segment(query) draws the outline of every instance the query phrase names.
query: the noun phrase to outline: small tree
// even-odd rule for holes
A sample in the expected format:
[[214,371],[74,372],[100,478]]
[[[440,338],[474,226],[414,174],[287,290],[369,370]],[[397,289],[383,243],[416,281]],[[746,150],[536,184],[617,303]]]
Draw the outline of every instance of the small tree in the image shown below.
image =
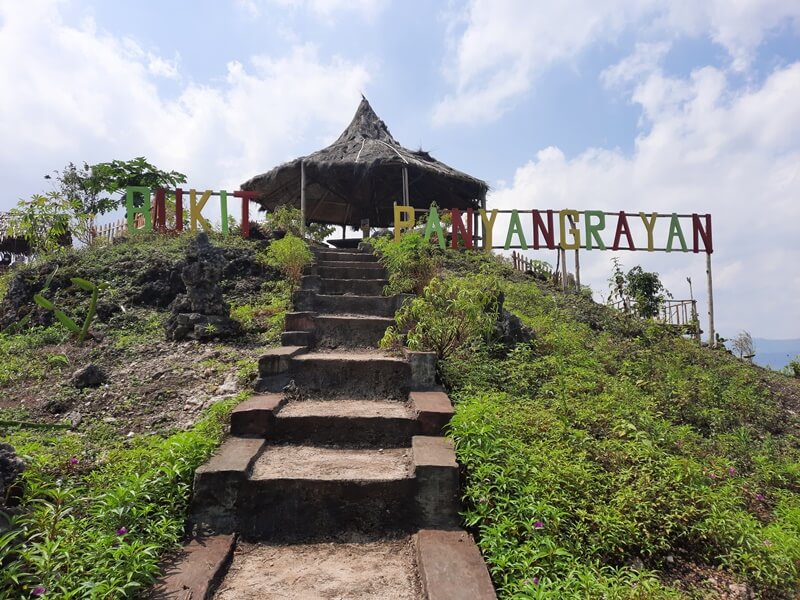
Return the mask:
[[660,281],[658,273],[644,271],[640,266],[636,266],[629,270],[627,274],[623,274],[621,262],[618,258],[613,258],[614,270],[609,280],[610,291],[609,302],[622,301],[625,312],[632,312],[641,318],[653,318],[657,316],[666,299],[673,297]]
[[[272,213],[268,213],[265,218],[265,226],[268,232],[280,230],[293,235],[297,237],[301,237],[301,213],[300,209],[287,205],[280,205]],[[321,242],[335,230],[333,226],[317,223],[310,223],[305,227],[306,234],[309,238],[315,241]]]
[[739,358],[752,358],[755,354],[755,348],[753,340],[748,331],[741,331],[731,342],[732,350],[738,354]]
[[[110,162],[100,163],[93,165],[83,164],[82,168],[70,163],[63,170],[54,172],[59,194],[71,202],[78,203],[76,210],[81,213],[92,215],[102,214],[114,210],[122,205],[126,188],[130,186],[144,186],[152,188],[165,187],[173,187],[186,182],[186,176],[176,171],[162,171],[142,157],[126,161],[114,160]],[[45,179],[53,179],[48,174]]]
[[21,237],[26,240],[34,254],[49,254],[70,246],[72,234],[84,242],[90,237],[91,216],[81,212],[80,204],[62,197],[56,192],[50,192],[44,195],[35,193],[29,200],[20,200],[15,208],[9,210],[8,234],[13,237]]

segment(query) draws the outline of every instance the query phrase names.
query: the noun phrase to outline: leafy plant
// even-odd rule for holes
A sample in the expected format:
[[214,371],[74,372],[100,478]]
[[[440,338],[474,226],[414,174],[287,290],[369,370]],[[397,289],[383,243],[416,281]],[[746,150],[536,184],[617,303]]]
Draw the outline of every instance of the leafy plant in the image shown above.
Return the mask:
[[372,238],[371,243],[378,255],[382,264],[386,267],[389,277],[389,283],[385,290],[386,294],[411,293],[421,294],[442,264],[443,253],[438,247],[431,243],[425,241],[423,235],[418,232],[409,232],[402,236],[399,242],[395,242],[393,238],[382,237]]
[[271,242],[263,257],[265,263],[278,269],[290,279],[293,289],[299,285],[303,269],[313,261],[313,254],[304,240],[291,234],[287,234],[284,238]]
[[406,346],[412,350],[436,352],[439,359],[445,359],[472,343],[486,339],[493,331],[497,316],[500,293],[500,281],[492,275],[479,274],[461,278],[453,277],[433,278],[421,295],[403,306],[396,314],[396,326],[389,327],[379,345],[384,348]]
[[91,216],[82,212],[78,202],[66,199],[56,192],[49,192],[45,194],[35,194],[28,200],[20,200],[15,208],[9,211],[8,236],[25,238],[33,254],[47,254],[59,251],[72,245],[72,234],[81,239],[87,239]]
[[[289,205],[282,205],[277,207],[272,213],[267,213],[265,217],[265,227],[268,232],[279,231],[283,231],[297,237],[302,237],[301,232],[301,210]],[[335,231],[335,227],[319,223],[307,223],[305,229],[305,236],[317,242],[321,242]]]
[[160,187],[173,187],[186,182],[186,176],[176,171],[163,171],[151,164],[142,156],[128,161],[115,160],[108,162],[91,165],[84,163],[80,168],[70,162],[62,171],[55,171],[55,178],[58,184],[58,194],[73,204],[78,212],[89,215],[103,214],[116,209],[121,205],[125,191],[128,186],[146,186],[152,189]]
[[92,321],[95,315],[99,291],[108,287],[107,283],[95,284],[87,280],[76,277],[70,278],[74,285],[91,294],[88,310],[82,326],[78,326],[73,319],[68,316],[40,293],[34,295],[34,301],[44,309],[53,311],[55,316],[62,325],[75,335],[77,343],[82,343],[85,339],[88,333]]
[[609,302],[620,301],[625,312],[631,312],[642,318],[652,318],[657,317],[667,297],[673,297],[664,287],[659,278],[658,273],[645,271],[639,266],[635,266],[625,275],[622,271],[621,263],[618,258],[613,258],[614,271],[609,281],[611,292]]

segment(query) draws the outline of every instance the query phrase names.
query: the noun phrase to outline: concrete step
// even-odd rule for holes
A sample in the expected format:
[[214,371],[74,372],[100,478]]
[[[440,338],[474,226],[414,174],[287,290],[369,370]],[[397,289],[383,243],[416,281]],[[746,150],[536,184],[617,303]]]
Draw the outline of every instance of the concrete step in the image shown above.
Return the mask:
[[274,445],[266,447],[254,464],[250,476],[242,487],[237,508],[239,532],[246,538],[275,540],[319,538],[346,532],[370,532],[396,528],[413,521],[415,488],[410,449],[348,449],[299,445]]
[[384,278],[350,279],[323,278],[318,275],[307,275],[302,277],[301,284],[301,289],[306,290],[315,291],[320,294],[331,295],[379,296],[383,294],[384,287],[388,284],[388,280]]
[[378,258],[373,254],[364,252],[342,251],[321,250],[314,253],[318,261],[357,262],[371,263],[378,262]]
[[393,317],[402,304],[414,296],[406,294],[391,296],[374,295],[370,296],[339,295],[321,294],[307,290],[298,290],[293,293],[293,302],[295,310],[314,312],[321,314],[353,314],[384,317]]
[[[361,600],[429,600],[423,595],[415,564],[415,546],[409,534],[400,535],[383,532],[378,536],[353,536],[294,544],[266,543],[254,544],[243,542],[238,545],[227,575],[214,596],[214,600],[311,600],[334,599]],[[185,600],[190,597],[176,594],[171,600]],[[201,600],[203,596],[192,596],[192,600]]]
[[369,279],[386,279],[386,272],[381,265],[371,265],[368,263],[353,263],[354,266],[320,266],[316,265],[311,268],[310,274],[315,274],[324,279],[340,279],[349,280],[356,279],[360,280]]
[[419,433],[419,425],[413,409],[405,403],[381,400],[361,400],[344,399],[340,400],[318,400],[292,401],[281,408],[275,418],[271,439],[316,445],[333,444],[341,446],[358,446],[371,445],[382,448],[409,447],[413,436]]
[[363,348],[377,348],[381,339],[384,335],[387,328],[395,324],[394,318],[353,315],[317,315],[314,320],[316,325],[314,333],[316,348],[338,348],[342,347]]
[[382,264],[378,262],[354,261],[326,261],[318,260],[315,265],[319,268],[327,267],[338,268],[343,268],[366,269],[370,270],[383,271],[384,269]]
[[289,361],[288,376],[293,379],[301,394],[308,398],[394,399],[406,400],[409,392],[411,373],[409,363],[401,358],[391,357],[379,352],[333,352],[327,353],[316,352],[297,356]]

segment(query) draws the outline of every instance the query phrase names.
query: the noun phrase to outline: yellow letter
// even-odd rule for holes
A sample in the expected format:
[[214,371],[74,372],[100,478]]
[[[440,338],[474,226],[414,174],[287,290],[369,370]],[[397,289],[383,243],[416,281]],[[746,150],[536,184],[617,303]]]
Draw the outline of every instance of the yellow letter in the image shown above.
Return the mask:
[[410,206],[403,206],[395,204],[394,209],[394,241],[399,242],[400,240],[402,228],[413,227],[414,223],[414,208]]
[[560,244],[562,248],[566,250],[571,249],[578,249],[580,246],[580,231],[575,227],[570,227],[569,232],[573,237],[573,241],[569,243],[566,242],[566,219],[568,216],[572,216],[575,223],[579,222],[579,213],[575,210],[561,210],[559,213],[560,237]]
[[493,209],[491,212],[491,216],[489,219],[485,209],[480,209],[479,211],[481,216],[484,233],[484,245],[486,249],[490,251],[492,247],[492,232],[493,226],[497,217],[497,209]]
[[652,213],[649,222],[647,216],[644,212],[640,212],[639,215],[643,222],[647,232],[648,240],[647,251],[653,251],[654,247],[653,237],[653,233],[655,225],[658,215],[656,212]]
[[199,204],[196,200],[196,189],[190,189],[190,208],[191,230],[196,232],[197,228],[197,224],[200,223],[204,231],[211,231],[211,228],[207,220],[203,217],[201,213],[210,197],[212,190],[207,190],[203,192]]

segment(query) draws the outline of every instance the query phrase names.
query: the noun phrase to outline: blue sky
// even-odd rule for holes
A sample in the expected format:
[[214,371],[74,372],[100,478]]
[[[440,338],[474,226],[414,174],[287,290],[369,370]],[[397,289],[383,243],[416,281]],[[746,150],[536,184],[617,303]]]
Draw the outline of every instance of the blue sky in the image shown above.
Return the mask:
[[[701,3],[684,0],[566,0],[557,4],[524,0],[405,1],[375,0],[270,0],[138,2],[0,0],[0,173],[5,188],[0,210],[47,188],[42,175],[71,161],[93,162],[144,155],[162,168],[182,170],[195,188],[234,189],[248,177],[327,144],[347,125],[363,91],[400,143],[429,150],[437,158],[487,181],[493,189],[489,207],[709,212],[714,215],[716,328],[729,337],[744,329],[763,338],[800,338],[800,252],[796,225],[800,220],[800,8],[798,0],[711,0]],[[658,271],[677,299],[689,294],[684,278],[691,277],[705,313],[705,264],[700,256],[622,253],[623,264]],[[593,252],[582,259],[583,276],[600,300],[606,293],[612,253]],[[530,256],[554,262],[554,256],[530,252]]]

